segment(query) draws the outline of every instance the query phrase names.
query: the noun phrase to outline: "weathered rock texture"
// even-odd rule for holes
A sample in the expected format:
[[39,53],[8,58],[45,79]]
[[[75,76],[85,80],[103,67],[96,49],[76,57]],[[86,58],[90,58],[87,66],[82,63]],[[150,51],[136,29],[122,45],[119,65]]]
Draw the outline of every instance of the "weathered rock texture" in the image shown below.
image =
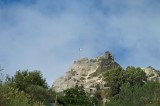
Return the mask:
[[[102,73],[108,70],[117,68],[121,66],[115,62],[114,59],[113,55],[109,52],[105,52],[105,54],[101,56],[97,57],[93,59],[84,58],[73,62],[75,63],[70,67],[65,76],[58,78],[54,83],[52,87],[56,92],[61,92],[69,88],[75,87],[76,85],[81,86],[83,86],[85,90],[91,93],[95,93],[96,90],[106,88],[104,89],[108,89],[105,87],[105,81],[104,83]],[[160,71],[159,71],[155,69],[150,66],[146,68],[142,68],[146,73],[147,77],[148,75],[148,80],[155,81],[159,81],[160,83]]]
[[120,65],[115,62],[114,59],[113,55],[109,52],[105,52],[105,54],[101,56],[97,57],[93,59],[84,58],[73,62],[75,63],[70,67],[65,76],[61,77],[54,82],[53,87],[52,87],[54,91],[60,92],[66,89],[73,87],[77,85],[79,86],[83,86],[86,91],[91,92],[95,92],[96,89],[99,89],[104,87],[104,83],[102,75],[103,72],[109,70],[109,69],[113,69],[119,67]]
[[142,68],[145,72],[148,77],[147,79],[150,81],[156,81],[160,82],[160,71],[153,68],[154,67],[149,66],[146,68]]

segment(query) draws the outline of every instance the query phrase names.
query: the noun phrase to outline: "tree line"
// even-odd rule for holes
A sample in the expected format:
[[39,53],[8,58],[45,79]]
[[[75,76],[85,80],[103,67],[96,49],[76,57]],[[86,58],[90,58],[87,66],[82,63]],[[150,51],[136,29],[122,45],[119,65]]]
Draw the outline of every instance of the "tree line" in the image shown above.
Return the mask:
[[[41,72],[36,70],[32,71],[24,70],[20,70],[16,72],[14,76],[11,76],[7,75],[4,82],[1,78],[0,81],[0,105],[3,106],[40,106],[47,105],[47,103],[52,103],[54,102],[56,93],[50,88],[48,86],[45,79],[41,73]],[[2,76],[1,77],[2,79]]]
[[[48,85],[45,78],[43,78],[43,74],[39,71],[36,70],[32,71],[26,70],[22,70],[16,71],[15,75],[11,76],[7,75],[4,82],[4,80],[2,80],[2,74],[1,73],[0,85],[0,105],[3,106],[51,106],[51,103],[56,103],[57,105],[66,106],[103,106],[101,105],[110,106],[160,106],[160,83],[155,81],[148,81],[147,78],[146,74],[141,68],[137,68],[132,66],[130,66],[125,69],[118,67],[117,69],[109,70],[104,71],[103,76],[103,80],[106,82],[105,87],[108,89],[98,89],[95,93],[94,95],[89,93],[85,91],[83,86],[77,86],[73,88],[67,89],[62,92],[58,93],[52,90]],[[103,99],[105,98],[107,99],[105,103],[104,103]],[[0,73],[3,71],[0,67]]]
[[146,73],[140,68],[136,68],[132,66],[128,66],[125,70],[120,67],[114,70],[107,71],[104,75],[105,80],[108,86],[110,86],[110,89],[105,91],[108,92],[106,96],[109,100],[110,101],[106,103],[106,106],[160,106],[160,83],[156,81],[148,81],[147,78]]

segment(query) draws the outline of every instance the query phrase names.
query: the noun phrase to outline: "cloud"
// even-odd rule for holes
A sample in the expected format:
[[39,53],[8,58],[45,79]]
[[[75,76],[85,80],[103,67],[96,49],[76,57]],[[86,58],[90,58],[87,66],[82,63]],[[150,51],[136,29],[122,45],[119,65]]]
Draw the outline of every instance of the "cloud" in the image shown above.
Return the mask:
[[0,64],[5,68],[5,73],[13,75],[16,70],[23,69],[36,70],[41,70],[50,85],[58,77],[64,74],[75,59],[78,59],[78,50],[80,47],[84,50],[81,52],[82,57],[94,57],[101,54],[107,50],[111,51],[115,56],[116,61],[124,67],[131,65],[145,67],[149,65],[159,68],[158,58],[160,57],[160,48],[158,45],[160,42],[159,30],[160,20],[159,5],[159,1],[141,0],[130,1],[124,0],[120,1],[112,0],[88,1],[84,0],[80,1],[62,0],[38,0],[34,2],[27,1],[27,3],[22,0],[19,2],[7,2],[9,3],[0,2],[2,8],[0,8]]
[[[158,45],[160,41],[159,38],[159,33],[158,28],[157,30],[160,21],[159,18],[160,14],[156,12],[159,10],[159,7],[156,7],[156,5],[150,5],[150,2],[146,2],[141,4],[139,4],[137,8],[137,5],[133,5],[131,6],[126,9],[125,8],[121,14],[112,14],[112,11],[107,21],[110,26],[109,29],[109,34],[113,39],[116,43],[120,43],[120,48],[124,48],[128,50],[130,50],[129,51],[125,57],[120,61],[126,61],[125,63],[123,62],[122,63],[124,66],[129,65],[143,66],[144,67],[147,65],[152,65],[158,68],[159,68],[158,63],[158,59],[155,59],[160,56],[160,55],[158,55],[160,51],[159,52],[160,48],[156,46]],[[128,5],[124,7],[126,7],[131,5],[130,3],[126,4],[124,2],[124,5]]]

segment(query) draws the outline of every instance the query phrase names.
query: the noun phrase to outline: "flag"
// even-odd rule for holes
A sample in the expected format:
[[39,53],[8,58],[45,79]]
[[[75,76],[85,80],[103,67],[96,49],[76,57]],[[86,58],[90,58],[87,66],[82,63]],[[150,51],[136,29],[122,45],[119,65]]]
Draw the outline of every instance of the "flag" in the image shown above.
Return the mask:
[[81,47],[80,49],[79,47],[79,51],[82,51]]

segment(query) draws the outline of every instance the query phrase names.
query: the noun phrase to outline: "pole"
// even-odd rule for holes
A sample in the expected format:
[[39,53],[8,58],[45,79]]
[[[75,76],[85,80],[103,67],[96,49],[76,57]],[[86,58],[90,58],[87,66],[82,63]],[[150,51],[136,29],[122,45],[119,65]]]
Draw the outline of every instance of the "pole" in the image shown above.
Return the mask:
[[80,47],[79,49],[79,60],[81,57],[81,53],[82,49]]

